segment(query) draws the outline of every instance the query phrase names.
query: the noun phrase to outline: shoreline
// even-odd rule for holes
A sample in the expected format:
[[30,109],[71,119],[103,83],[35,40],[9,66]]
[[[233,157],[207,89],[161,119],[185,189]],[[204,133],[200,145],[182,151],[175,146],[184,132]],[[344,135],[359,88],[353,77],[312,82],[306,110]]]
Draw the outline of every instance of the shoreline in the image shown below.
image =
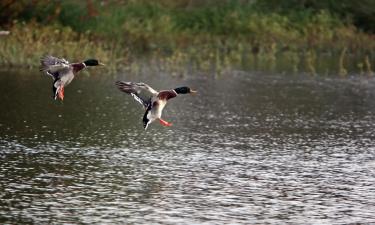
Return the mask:
[[[336,15],[324,10],[314,12],[293,10],[287,13],[260,11],[252,4],[226,2],[219,6],[213,5],[208,1],[199,6],[186,7],[159,3],[131,3],[123,4],[115,3],[102,6],[96,5],[97,14],[88,18],[79,16],[86,13],[85,4],[65,1],[59,7],[59,14],[54,15],[54,19],[48,26],[41,20],[16,20],[0,29],[9,31],[8,35],[0,35],[0,65],[4,67],[15,67],[34,68],[39,66],[39,60],[42,55],[49,54],[77,61],[92,57],[98,58],[110,65],[106,69],[113,72],[139,67],[145,61],[160,69],[174,73],[184,73],[186,69],[197,71],[215,71],[219,74],[228,69],[241,69],[247,71],[306,73],[314,75],[335,74],[342,76],[355,73],[373,75],[375,60],[375,34],[366,33],[349,23],[341,21]],[[64,13],[72,4],[81,7],[68,18],[64,18]],[[36,18],[43,11],[37,8],[34,13]],[[43,2],[38,2],[53,8],[58,6]]]

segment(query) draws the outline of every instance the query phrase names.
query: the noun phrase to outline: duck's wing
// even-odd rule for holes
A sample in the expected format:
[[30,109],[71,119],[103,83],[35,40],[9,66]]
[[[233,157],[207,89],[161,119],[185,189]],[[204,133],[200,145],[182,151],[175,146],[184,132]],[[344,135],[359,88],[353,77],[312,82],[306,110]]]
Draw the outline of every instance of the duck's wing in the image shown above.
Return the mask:
[[57,77],[59,72],[67,69],[70,67],[69,63],[66,59],[62,58],[58,58],[53,56],[48,55],[43,57],[42,57],[40,61],[41,62],[40,71],[42,71],[51,76],[54,78],[56,78]]
[[145,83],[125,82],[121,81],[117,81],[115,84],[120,90],[126,93],[131,95],[136,101],[143,105],[144,108],[148,108],[150,104],[151,100],[152,97],[157,95],[159,93],[158,92]]

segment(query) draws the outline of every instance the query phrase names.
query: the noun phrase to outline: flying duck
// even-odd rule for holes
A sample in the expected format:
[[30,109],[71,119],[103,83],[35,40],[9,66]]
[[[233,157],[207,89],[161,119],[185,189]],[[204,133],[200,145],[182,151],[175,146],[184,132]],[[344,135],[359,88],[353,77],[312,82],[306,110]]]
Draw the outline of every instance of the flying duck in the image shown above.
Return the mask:
[[126,82],[121,81],[117,81],[115,84],[120,90],[130,95],[138,102],[144,107],[145,111],[143,118],[143,125],[145,130],[147,129],[148,125],[157,119],[164,126],[171,126],[172,124],[166,121],[161,118],[163,108],[166,106],[168,100],[175,97],[180,94],[194,94],[197,92],[187,87],[179,87],[171,90],[167,90],[157,91],[152,88],[148,85],[144,83]]
[[69,63],[66,59],[62,58],[58,58],[53,56],[47,55],[40,59],[41,65],[40,70],[53,78],[53,87],[52,85],[53,93],[53,97],[56,101],[57,97],[64,100],[64,89],[74,78],[77,73],[88,66],[92,66],[105,65],[101,63],[96,59],[89,59],[82,62],[73,63]]

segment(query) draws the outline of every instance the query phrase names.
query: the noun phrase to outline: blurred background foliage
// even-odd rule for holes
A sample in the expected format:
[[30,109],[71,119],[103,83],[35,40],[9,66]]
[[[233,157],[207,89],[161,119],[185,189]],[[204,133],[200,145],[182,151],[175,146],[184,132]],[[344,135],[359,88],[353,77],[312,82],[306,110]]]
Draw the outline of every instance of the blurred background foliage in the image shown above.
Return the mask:
[[[0,54],[0,64],[21,64],[33,65],[33,54],[37,55],[45,52],[79,58],[89,54],[95,54],[107,60],[111,60],[119,64],[128,65],[134,59],[146,53],[159,60],[163,60],[164,64],[180,64],[204,61],[200,67],[210,67],[212,63],[223,66],[243,64],[250,62],[260,65],[265,62],[264,67],[271,67],[277,57],[284,53],[290,57],[290,69],[297,70],[318,67],[319,54],[328,54],[345,64],[344,58],[349,56],[358,58],[353,67],[363,69],[366,65],[364,58],[371,62],[374,58],[375,0],[282,0],[161,0],[157,1],[147,0],[92,0],[80,1],[66,0],[62,1],[36,0],[2,0],[0,4],[0,29],[10,30],[12,34],[20,35],[6,38],[1,47],[5,50]],[[29,50],[21,45],[32,45]],[[23,61],[21,53],[28,55]]]

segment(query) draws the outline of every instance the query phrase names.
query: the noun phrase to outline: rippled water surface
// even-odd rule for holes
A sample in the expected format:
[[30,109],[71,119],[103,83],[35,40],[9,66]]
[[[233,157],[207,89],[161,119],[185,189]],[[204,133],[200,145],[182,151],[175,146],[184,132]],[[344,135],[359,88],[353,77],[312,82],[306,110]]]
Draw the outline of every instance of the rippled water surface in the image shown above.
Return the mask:
[[[119,224],[285,224],[326,224],[375,223],[375,80],[366,78],[345,79],[279,75],[259,75],[233,72],[218,78],[198,75],[188,78],[172,77],[168,74],[134,75],[119,74],[115,76],[81,74],[66,90],[64,103],[51,100],[51,80],[34,71],[16,72],[0,72],[0,223],[16,224],[20,223]],[[173,127],[163,127],[156,122],[145,132],[142,127],[142,109],[134,100],[117,90],[113,84],[116,79],[146,82],[158,89],[187,85],[200,91],[197,96],[181,96],[170,101],[163,114],[164,119],[173,123]]]

